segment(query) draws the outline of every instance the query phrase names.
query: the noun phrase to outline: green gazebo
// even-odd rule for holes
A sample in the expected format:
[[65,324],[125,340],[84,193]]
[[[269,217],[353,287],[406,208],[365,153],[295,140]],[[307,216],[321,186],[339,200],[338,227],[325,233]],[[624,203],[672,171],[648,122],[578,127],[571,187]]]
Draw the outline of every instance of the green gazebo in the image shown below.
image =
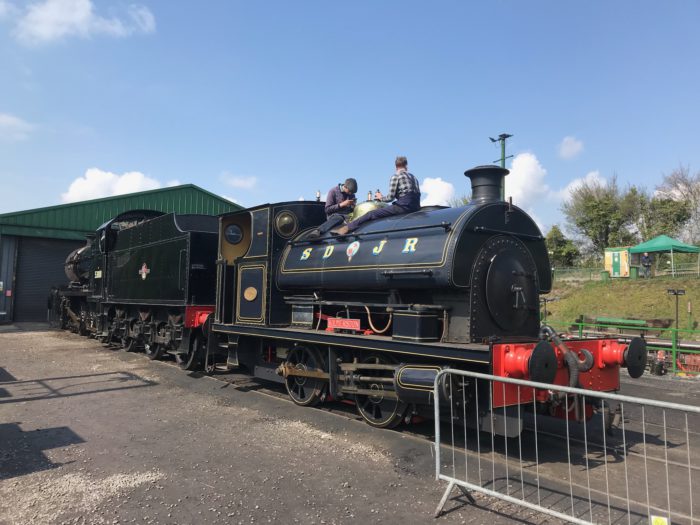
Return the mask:
[[[676,268],[674,260],[674,253],[700,253],[700,248],[682,242],[665,235],[664,234],[630,248],[630,253],[642,253],[646,252],[651,253],[671,253],[671,273],[675,278],[676,272]],[[698,258],[697,274],[700,275],[700,254]]]

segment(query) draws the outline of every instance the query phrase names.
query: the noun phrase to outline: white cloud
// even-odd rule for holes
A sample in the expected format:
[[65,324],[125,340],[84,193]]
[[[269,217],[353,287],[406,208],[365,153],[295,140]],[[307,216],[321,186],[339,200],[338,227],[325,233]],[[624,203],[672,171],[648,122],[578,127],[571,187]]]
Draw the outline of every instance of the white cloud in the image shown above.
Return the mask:
[[17,9],[14,5],[9,2],[5,0],[0,0],[0,21],[4,18],[8,18],[16,14]]
[[546,231],[545,223],[542,219],[539,212],[550,209],[558,210],[560,197],[558,192],[552,190],[547,182],[548,173],[533,153],[526,152],[515,155],[510,168],[510,173],[505,178],[505,198],[513,197],[513,203],[527,212],[542,231]]
[[512,197],[513,203],[531,213],[531,210],[536,209],[541,205],[541,200],[549,197],[551,193],[549,186],[546,182],[547,170],[542,166],[537,158],[534,154],[528,152],[516,155],[512,162],[510,170],[510,174],[505,177],[505,198]]
[[225,195],[220,196],[225,199],[230,201],[231,202],[238,204],[239,203],[238,200],[232,197]]
[[526,211],[538,225],[542,231],[546,231],[545,222],[553,224],[562,221],[554,218],[549,213],[545,213],[546,219],[540,217],[540,212],[548,210],[560,210],[561,205],[569,199],[572,192],[583,184],[595,182],[604,186],[608,182],[600,175],[599,171],[591,171],[584,176],[573,180],[561,189],[553,189],[548,182],[548,173],[533,153],[520,153],[514,158],[510,170],[510,174],[505,177],[505,192],[506,200],[509,196],[513,196],[513,203]]
[[580,187],[585,183],[597,183],[602,186],[607,185],[607,180],[602,177],[599,171],[595,170],[588,173],[583,177],[575,179],[568,184],[565,188],[557,192],[557,195],[561,202],[567,202],[574,190]]
[[583,142],[579,140],[572,136],[566,136],[562,141],[559,146],[559,156],[564,159],[568,160],[573,158],[580,154],[583,150],[584,146]]
[[238,176],[225,172],[222,176],[222,180],[228,185],[234,188],[240,189],[244,189],[249,190],[254,188],[257,184],[257,177],[253,176]]
[[97,35],[105,35],[115,37],[124,37],[134,34],[147,34],[155,31],[155,18],[147,7],[139,5],[131,5],[123,16],[106,18],[96,13],[92,0],[44,0],[28,6],[25,10],[18,14],[14,35],[24,45],[36,45],[50,42],[73,36],[87,38]]
[[34,126],[18,117],[8,114],[0,113],[0,141],[13,142],[27,139]]
[[156,24],[154,15],[147,7],[139,5],[131,5],[128,10],[128,14],[135,27],[135,31],[145,34],[153,33],[156,29]]
[[166,182],[165,186],[167,187],[171,187],[178,186],[182,184],[178,179],[174,179],[167,182]]
[[420,184],[421,193],[423,197],[421,201],[421,206],[442,205],[448,205],[450,200],[454,198],[455,190],[454,186],[450,183],[439,178],[425,178]]
[[62,202],[66,203],[124,194],[161,188],[161,183],[157,180],[149,177],[140,172],[128,172],[120,175],[95,168],[86,169],[85,175],[76,179],[71,183],[67,192],[60,195]]

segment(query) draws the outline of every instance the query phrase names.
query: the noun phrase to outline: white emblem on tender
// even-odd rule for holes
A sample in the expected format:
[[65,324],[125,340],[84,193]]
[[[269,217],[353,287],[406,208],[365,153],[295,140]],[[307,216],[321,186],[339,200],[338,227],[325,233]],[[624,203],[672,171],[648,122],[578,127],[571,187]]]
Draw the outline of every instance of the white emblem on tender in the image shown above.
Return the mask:
[[144,261],[141,268],[138,273],[141,275],[142,280],[146,279],[151,270],[148,268],[146,263]]

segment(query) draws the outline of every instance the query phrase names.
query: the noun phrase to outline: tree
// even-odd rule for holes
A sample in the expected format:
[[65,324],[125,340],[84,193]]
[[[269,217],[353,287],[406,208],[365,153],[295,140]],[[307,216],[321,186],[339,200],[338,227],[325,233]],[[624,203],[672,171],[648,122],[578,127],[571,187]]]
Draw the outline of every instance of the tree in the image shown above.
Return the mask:
[[691,175],[689,167],[681,165],[669,174],[664,176],[662,183],[656,189],[656,194],[657,198],[669,200],[679,203],[683,203],[689,216],[688,219],[679,230],[678,233],[684,241],[694,244],[700,242],[700,172],[696,172],[695,175]]
[[451,199],[448,204],[452,207],[460,207],[468,205],[471,201],[471,194],[464,194],[459,197],[455,197]]
[[550,257],[550,262],[554,267],[573,266],[580,255],[579,250],[571,240],[566,238],[558,225],[553,225],[546,237],[545,241]]
[[636,244],[636,236],[632,228],[637,217],[640,199],[638,190],[634,187],[629,188],[626,192],[620,192],[615,176],[608,184],[594,180],[585,182],[572,191],[570,198],[562,206],[562,210],[572,230],[589,240],[596,252],[602,253],[606,247],[613,245],[625,245]]
[[636,226],[642,241],[648,240],[662,234],[668,235],[672,237],[678,236],[683,230],[691,217],[691,211],[690,202],[683,200],[678,200],[662,197],[650,197],[643,193],[640,200],[639,216],[636,222]]

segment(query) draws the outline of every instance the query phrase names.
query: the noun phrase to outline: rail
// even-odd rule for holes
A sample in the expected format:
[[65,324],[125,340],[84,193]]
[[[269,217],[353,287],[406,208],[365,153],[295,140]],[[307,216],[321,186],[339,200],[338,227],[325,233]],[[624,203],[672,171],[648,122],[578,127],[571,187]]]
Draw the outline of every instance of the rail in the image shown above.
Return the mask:
[[[567,522],[580,524],[601,523],[697,523],[700,512],[700,498],[695,492],[700,482],[700,469],[698,465],[700,408],[681,404],[494,376],[446,368],[437,375],[433,388],[434,399],[444,399],[444,403],[435,403],[435,477],[448,484],[436,510],[436,517],[440,516],[449,502],[451,506],[475,503],[473,492],[505,501],[511,507],[498,511],[517,517],[518,508],[551,516]],[[539,413],[536,392],[544,392],[559,402],[558,419]],[[493,397],[501,388],[504,399],[507,389],[518,394],[510,407],[494,408]],[[574,414],[590,416],[586,423],[575,423]],[[456,487],[461,491],[458,498],[450,499]]]

